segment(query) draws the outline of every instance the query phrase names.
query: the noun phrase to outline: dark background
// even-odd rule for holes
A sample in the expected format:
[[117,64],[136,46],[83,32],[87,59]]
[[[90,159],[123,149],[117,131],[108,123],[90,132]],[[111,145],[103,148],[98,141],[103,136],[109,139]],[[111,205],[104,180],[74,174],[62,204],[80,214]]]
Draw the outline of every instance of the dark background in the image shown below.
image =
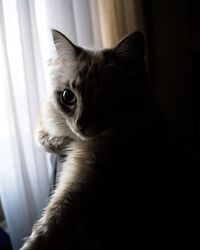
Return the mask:
[[[156,92],[157,96],[158,105],[170,130],[172,141],[166,146],[175,148],[176,159],[175,163],[169,162],[171,169],[169,178],[173,184],[171,187],[174,195],[174,202],[171,203],[177,210],[176,216],[174,216],[172,221],[180,214],[179,229],[176,234],[181,234],[180,239],[183,243],[187,239],[189,243],[190,247],[184,249],[198,249],[193,247],[199,245],[198,241],[200,224],[200,207],[199,203],[200,187],[200,176],[199,172],[200,162],[199,158],[200,126],[200,26],[200,1],[196,0],[151,0],[153,1],[143,0],[144,8],[145,26],[148,55],[147,59],[150,75],[151,83]],[[172,226],[168,228],[170,232],[174,226],[172,222]]]
[[148,59],[152,84],[158,94],[158,102],[161,109],[171,130],[177,149],[182,154],[196,155],[193,157],[198,157],[199,147],[199,131],[200,107],[199,103],[200,91],[200,39],[200,1],[196,0],[144,0],[144,9],[146,36],[148,51]]

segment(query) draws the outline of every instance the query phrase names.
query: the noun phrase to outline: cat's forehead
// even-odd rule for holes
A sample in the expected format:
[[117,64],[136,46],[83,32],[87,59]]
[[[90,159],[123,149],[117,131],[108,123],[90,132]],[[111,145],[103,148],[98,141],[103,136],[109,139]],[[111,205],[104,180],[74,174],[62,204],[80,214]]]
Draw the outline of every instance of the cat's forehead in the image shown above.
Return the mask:
[[61,82],[74,78],[76,73],[76,65],[75,63],[71,61],[66,58],[58,58],[50,60],[48,65],[52,81],[54,82],[59,81]]
[[78,88],[83,83],[87,84],[88,85],[94,84],[95,79],[97,83],[97,80],[100,76],[102,70],[108,62],[108,56],[105,56],[105,55],[104,51],[100,50],[92,51],[88,50],[84,50],[78,57],[74,62],[67,60],[67,58],[59,58],[51,62],[51,70],[52,80],[54,83],[54,85],[57,90],[61,89],[66,85],[70,85],[70,87],[74,88]]
[[101,51],[96,50],[98,51],[85,51],[82,53],[80,55],[77,61],[77,73],[78,73],[80,77],[90,77],[91,75],[98,74],[100,73],[101,69],[105,62],[105,57],[102,51],[100,50]]
[[99,50],[95,51],[84,51],[84,53],[80,55],[80,56],[77,62],[77,66],[76,77],[77,79],[76,84],[78,84],[84,82],[88,85],[96,83],[102,78],[102,73],[107,65],[110,65],[112,61],[112,57],[110,53],[109,52],[108,54],[106,50]]

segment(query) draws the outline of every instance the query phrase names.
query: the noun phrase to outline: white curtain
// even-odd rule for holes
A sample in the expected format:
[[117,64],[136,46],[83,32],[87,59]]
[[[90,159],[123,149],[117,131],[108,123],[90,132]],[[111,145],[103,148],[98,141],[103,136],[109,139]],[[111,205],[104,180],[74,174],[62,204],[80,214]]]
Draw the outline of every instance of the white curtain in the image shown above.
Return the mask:
[[80,45],[92,48],[96,48],[101,47],[101,42],[97,4],[97,0],[0,0],[0,198],[2,202],[8,228],[14,249],[19,249],[22,243],[22,239],[29,234],[33,223],[36,219],[45,205],[49,195],[51,182],[52,174],[49,156],[35,146],[34,139],[34,130],[37,114],[46,90],[50,83],[48,76],[45,70],[47,60],[53,55],[54,51],[50,28],[55,28],[62,32],[74,42]]

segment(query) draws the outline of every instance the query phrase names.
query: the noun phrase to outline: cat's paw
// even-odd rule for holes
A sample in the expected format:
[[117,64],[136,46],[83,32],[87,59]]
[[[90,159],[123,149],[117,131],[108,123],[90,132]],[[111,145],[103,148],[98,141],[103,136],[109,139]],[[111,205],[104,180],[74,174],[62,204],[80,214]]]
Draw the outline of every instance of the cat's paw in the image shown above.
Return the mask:
[[20,249],[21,250],[52,250],[55,248],[51,247],[52,245],[51,236],[50,231],[51,233],[50,227],[44,223],[40,223],[42,222],[40,221],[33,226],[33,230],[30,236],[26,238],[24,244]]
[[37,134],[37,140],[41,146],[45,148],[46,151],[51,152],[58,153],[65,149],[66,149],[67,145],[71,142],[71,139],[66,137],[58,137],[52,136],[46,132],[44,131],[39,131]]
[[20,249],[21,250],[36,250],[49,249],[51,248],[46,248],[47,246],[46,247],[46,242],[45,238],[41,235],[33,235],[33,232],[32,235],[27,238],[24,244]]
[[63,234],[62,233],[56,225],[54,225],[52,229],[48,226],[45,226],[38,223],[33,228],[32,234],[28,237],[26,239],[23,246],[18,250],[58,250],[56,249],[62,250],[66,249],[70,250],[75,248],[70,248],[73,244],[72,240],[68,236],[71,234],[67,232]]

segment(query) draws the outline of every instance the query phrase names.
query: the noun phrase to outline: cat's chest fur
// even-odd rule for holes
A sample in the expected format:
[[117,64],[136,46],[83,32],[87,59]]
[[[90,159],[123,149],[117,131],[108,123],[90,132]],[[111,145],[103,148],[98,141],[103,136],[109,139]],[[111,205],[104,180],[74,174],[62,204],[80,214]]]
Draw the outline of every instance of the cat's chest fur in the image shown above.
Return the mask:
[[[75,143],[69,152],[65,162],[63,162],[63,168],[59,182],[69,186],[76,195],[74,206],[76,224],[77,249],[109,249],[115,246],[130,246],[132,241],[137,239],[136,230],[139,235],[139,230],[142,230],[140,223],[146,223],[151,215],[151,195],[148,186],[150,180],[152,163],[147,153],[144,158],[144,154],[146,150],[144,146],[144,139],[139,136],[131,133],[129,137],[117,136],[111,139],[104,141],[94,141],[89,143],[83,142]],[[126,239],[126,244],[123,240]]]

